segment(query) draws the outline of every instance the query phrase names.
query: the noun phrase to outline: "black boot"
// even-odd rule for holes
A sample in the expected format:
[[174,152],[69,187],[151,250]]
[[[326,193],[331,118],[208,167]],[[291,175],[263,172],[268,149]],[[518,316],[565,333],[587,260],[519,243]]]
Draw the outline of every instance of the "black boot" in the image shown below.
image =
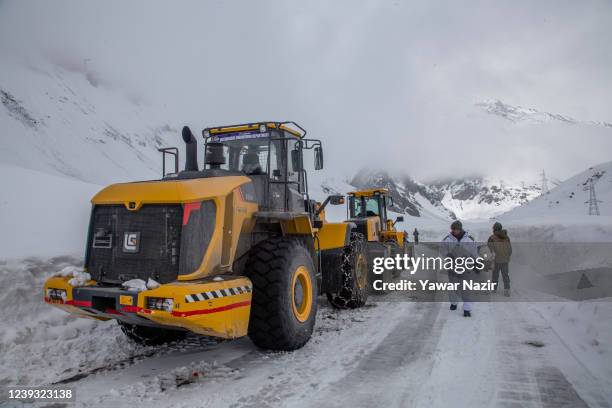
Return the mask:
[[455,304],[451,304],[450,307],[451,312],[452,310],[456,310],[457,309],[457,305]]
[[471,317],[471,312],[466,310],[464,310],[464,317]]

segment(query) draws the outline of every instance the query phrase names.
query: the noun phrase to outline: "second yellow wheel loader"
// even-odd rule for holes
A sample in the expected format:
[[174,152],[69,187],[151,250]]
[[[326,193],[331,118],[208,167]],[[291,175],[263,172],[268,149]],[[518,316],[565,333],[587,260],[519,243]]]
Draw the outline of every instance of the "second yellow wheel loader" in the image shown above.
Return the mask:
[[[395,227],[396,223],[405,221],[402,215],[391,221],[388,215],[388,208],[392,203],[392,199],[387,188],[375,188],[355,191],[348,193],[347,213],[349,222],[355,224],[355,231],[363,235],[366,248],[370,262],[377,257],[393,257],[397,255],[405,255],[412,256],[412,248],[408,241],[408,234],[404,231],[398,231]],[[383,281],[389,281],[398,276],[400,271],[386,271],[382,277]],[[371,262],[368,267],[370,277],[368,281],[372,284],[377,278],[372,275],[373,268]]]
[[[182,136],[186,145],[185,169],[178,171],[178,148],[163,148],[163,175],[162,179],[107,186],[93,197],[84,268],[68,276],[54,276],[45,283],[44,300],[76,316],[103,320],[116,319],[127,336],[136,341],[153,344],[182,338],[187,331],[225,338],[235,338],[248,335],[257,346],[277,350],[292,350],[303,346],[311,336],[315,322],[318,294],[327,294],[335,307],[359,307],[365,303],[368,292],[368,260],[365,237],[354,222],[331,223],[324,219],[325,205],[344,203],[344,196],[331,196],[321,204],[310,199],[304,159],[305,152],[313,150],[315,169],[323,168],[322,141],[307,138],[305,130],[293,122],[273,122],[269,121],[204,129],[204,166],[200,169],[197,158],[197,142],[189,127],[183,128]],[[166,159],[174,159],[173,171],[166,173]]]

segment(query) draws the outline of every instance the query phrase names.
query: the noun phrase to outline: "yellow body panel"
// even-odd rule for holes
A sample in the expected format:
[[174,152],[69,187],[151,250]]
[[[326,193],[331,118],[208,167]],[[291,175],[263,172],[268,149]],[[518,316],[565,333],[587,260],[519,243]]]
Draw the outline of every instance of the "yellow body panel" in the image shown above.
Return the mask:
[[357,197],[364,197],[362,196],[368,197],[372,196],[376,194],[387,195],[389,191],[385,188],[379,188],[375,189],[363,190],[358,191],[350,192],[347,194]]
[[390,241],[395,241],[399,244],[402,244],[404,241],[404,237],[405,233],[399,231],[393,230],[391,231],[385,231],[381,232],[381,237],[383,242]]
[[263,123],[245,124],[246,125],[229,126],[213,128],[208,128],[204,130],[207,131],[212,135],[216,135],[220,134],[242,132],[255,131],[259,130],[259,125],[265,125],[269,128],[284,130],[293,135],[300,138],[303,137],[303,134],[281,123],[278,127],[276,123],[270,122],[261,122]]
[[307,214],[303,214],[286,220],[280,220],[281,227],[284,235],[312,235],[314,232],[311,222],[310,218]]
[[327,223],[326,221],[318,231],[317,235],[319,240],[320,248],[322,250],[332,249],[336,248],[345,247],[347,240],[346,236],[348,232],[347,229],[349,224],[345,223]]
[[[248,332],[251,298],[251,291],[233,295],[214,298],[187,303],[185,299],[187,295],[195,295],[214,291],[219,294],[222,289],[241,287],[252,287],[250,280],[245,277],[228,278],[228,280],[200,282],[178,282],[162,285],[158,288],[139,293],[138,298],[139,315],[163,325],[180,327],[199,334],[207,335],[225,338],[235,338],[245,336]],[[171,312],[146,309],[146,297],[174,298],[174,308]]]
[[222,245],[221,266],[222,272],[229,270],[236,257],[242,255],[241,253],[237,254],[238,242],[242,234],[250,234],[254,228],[255,222],[253,214],[258,211],[258,204],[244,200],[239,189],[235,189],[226,201],[225,219],[223,221],[223,242],[230,245]]
[[189,274],[178,276],[178,280],[185,281],[199,279],[213,274],[225,272],[230,269],[236,254],[237,242],[244,227],[252,229],[252,215],[258,208],[257,204],[242,200],[238,187],[251,181],[248,177],[240,176],[230,176],[226,177],[190,179],[185,180],[157,181],[117,184],[107,187],[94,196],[92,200],[92,204],[122,204],[130,210],[137,211],[145,204],[157,204],[188,203],[206,200],[213,200],[216,206],[216,216],[215,227],[207,250],[198,269]]
[[[164,326],[171,326],[185,329],[196,333],[226,338],[235,338],[245,336],[248,330],[252,289],[252,285],[249,279],[245,277],[225,277],[218,281],[174,282],[162,285],[154,289],[137,293],[137,305],[125,304],[132,301],[131,296],[119,296],[118,310],[123,312],[122,308],[137,308],[135,311],[138,315]],[[110,320],[85,310],[80,307],[91,307],[91,305],[81,305],[73,299],[72,286],[68,283],[69,277],[51,277],[45,284],[45,301],[50,304],[78,317],[91,318],[99,320]],[[174,307],[171,312],[167,311],[147,309],[147,297],[170,298],[174,300]],[[46,291],[49,288],[66,290],[66,299],[54,301],[46,297]],[[217,297],[205,298],[197,294],[216,292]],[[195,301],[187,302],[186,298],[189,294]],[[89,281],[86,286],[96,285],[94,281]],[[232,288],[233,293],[223,290]],[[241,288],[240,294],[234,289]]]
[[[158,204],[187,203],[223,197],[229,194],[232,190],[241,185],[251,181],[247,176],[229,176],[225,177],[204,178],[181,180],[169,180],[114,184],[103,189],[92,198],[92,204],[124,204],[128,209],[137,210],[144,204]],[[129,203],[135,203],[135,208],[130,208]]]
[[380,241],[381,223],[380,217],[376,216],[374,217],[367,217],[367,241]]

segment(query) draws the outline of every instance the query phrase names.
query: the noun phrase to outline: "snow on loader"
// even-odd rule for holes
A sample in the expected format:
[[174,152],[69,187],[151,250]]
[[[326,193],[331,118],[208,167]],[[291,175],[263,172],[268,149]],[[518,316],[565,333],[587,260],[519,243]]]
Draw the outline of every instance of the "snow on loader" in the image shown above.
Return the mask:
[[[344,204],[344,196],[330,196],[322,204],[310,199],[304,160],[305,150],[313,150],[315,170],[323,168],[323,152],[320,140],[306,138],[306,131],[294,122],[263,122],[204,129],[204,168],[199,170],[196,140],[188,126],[183,128],[182,136],[186,144],[185,169],[178,172],[179,153],[177,148],[162,148],[163,174],[159,180],[117,184],[106,187],[93,197],[84,270],[75,274],[86,278],[80,282],[76,276],[54,276],[45,283],[44,300],[76,316],[102,320],[115,319],[129,339],[146,344],[157,344],[182,338],[187,331],[224,338],[236,338],[248,335],[258,347],[276,350],[292,350],[303,346],[311,336],[315,322],[318,294],[326,293],[335,307],[356,308],[366,303],[368,281],[368,261],[364,237],[351,222],[331,223],[324,219],[324,206]],[[135,290],[124,286],[143,281],[150,283]],[[173,172],[166,173],[166,163],[174,160]]]
[[[411,256],[412,249],[408,242],[408,234],[404,231],[398,231],[395,227],[395,223],[404,221],[403,216],[399,216],[393,221],[388,216],[388,206],[393,205],[392,199],[387,188],[375,188],[355,191],[348,193],[347,214],[348,222],[355,224],[355,231],[363,235],[365,239],[366,249],[370,263],[375,257],[393,257],[398,254]],[[373,275],[373,268],[371,262],[368,266],[369,282],[373,283],[376,279],[381,279],[385,282],[389,282],[398,276],[401,271],[393,270],[385,271],[382,276]],[[379,289],[378,293],[385,293]]]

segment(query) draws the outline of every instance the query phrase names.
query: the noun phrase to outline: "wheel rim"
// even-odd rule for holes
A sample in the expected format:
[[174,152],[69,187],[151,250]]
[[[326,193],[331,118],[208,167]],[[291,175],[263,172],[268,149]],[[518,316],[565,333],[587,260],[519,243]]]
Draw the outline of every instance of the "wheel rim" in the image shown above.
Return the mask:
[[361,254],[357,257],[356,266],[356,278],[358,287],[361,289],[365,288],[367,283],[367,263],[365,257]]
[[305,322],[310,315],[313,302],[313,295],[312,282],[308,270],[305,266],[301,265],[294,271],[292,282],[292,307],[294,315],[298,321]]

